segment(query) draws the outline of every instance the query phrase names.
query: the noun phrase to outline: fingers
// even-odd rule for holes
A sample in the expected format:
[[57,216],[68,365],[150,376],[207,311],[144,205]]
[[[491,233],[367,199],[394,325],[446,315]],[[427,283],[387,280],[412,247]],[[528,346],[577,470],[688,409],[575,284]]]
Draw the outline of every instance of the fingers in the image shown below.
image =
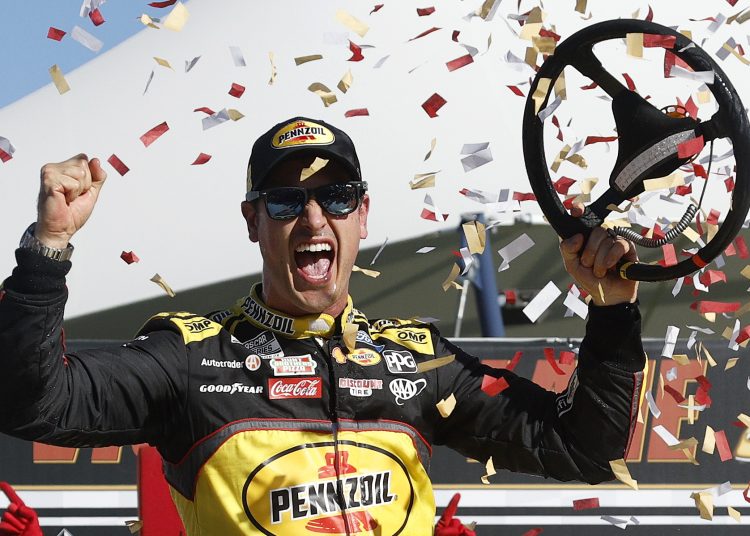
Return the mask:
[[583,234],[577,234],[560,242],[560,250],[565,264],[568,269],[573,269],[578,266],[580,261],[579,257],[579,253],[584,242]]
[[71,202],[91,188],[92,181],[92,177],[87,156],[84,154],[80,154],[63,162],[47,164],[41,168],[42,194],[52,195],[56,192],[64,193],[67,203]]
[[607,271],[615,267],[620,260],[637,260],[636,252],[633,244],[621,237],[612,238],[603,228],[596,228],[592,232],[581,256],[581,264],[586,267],[591,268],[594,276],[601,279],[607,275]]
[[102,168],[100,160],[98,158],[94,158],[89,162],[89,166],[91,181],[91,187],[99,189],[107,179],[107,175],[103,168]]

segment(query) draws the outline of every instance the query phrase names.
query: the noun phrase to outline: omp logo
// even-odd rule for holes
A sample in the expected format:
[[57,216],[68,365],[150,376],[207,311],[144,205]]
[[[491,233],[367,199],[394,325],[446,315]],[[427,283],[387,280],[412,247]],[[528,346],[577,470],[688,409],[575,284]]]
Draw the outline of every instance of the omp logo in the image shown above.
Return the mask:
[[335,138],[334,134],[327,128],[320,124],[309,121],[303,121],[301,120],[288,124],[275,133],[272,142],[272,147],[279,149],[302,145],[329,145],[334,142]]
[[390,382],[389,387],[391,391],[395,396],[395,400],[398,405],[403,405],[404,401],[408,400],[418,395],[426,386],[426,379],[420,379],[413,381],[401,378],[399,378]]
[[385,350],[383,354],[388,370],[392,373],[396,374],[417,373],[417,365],[410,351],[403,350],[405,351]]
[[413,330],[400,329],[397,336],[399,340],[404,341],[410,341],[418,343],[424,343],[427,339],[427,335],[422,329],[420,332],[412,331]]
[[204,384],[199,387],[199,392],[234,394],[239,393],[256,394],[260,394],[264,391],[262,386],[250,386],[239,383],[235,383],[230,385],[226,384]]
[[212,321],[208,319],[197,320],[199,321],[187,322],[183,322],[183,324],[190,333],[198,333],[207,329],[212,326]]
[[296,536],[309,533],[340,535],[402,535],[415,502],[414,487],[407,469],[398,457],[385,449],[358,442],[340,440],[335,451],[333,442],[306,443],[288,449],[260,463],[248,476],[243,489],[243,505],[247,516],[260,533],[279,536]]

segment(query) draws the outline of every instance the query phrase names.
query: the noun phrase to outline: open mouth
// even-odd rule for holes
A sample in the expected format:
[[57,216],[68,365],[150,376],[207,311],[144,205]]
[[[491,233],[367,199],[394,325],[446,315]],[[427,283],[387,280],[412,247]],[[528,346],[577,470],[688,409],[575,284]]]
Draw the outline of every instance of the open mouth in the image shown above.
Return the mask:
[[294,256],[298,271],[304,278],[310,282],[317,283],[327,281],[335,255],[331,245],[327,243],[316,243],[314,244],[306,243],[297,246]]

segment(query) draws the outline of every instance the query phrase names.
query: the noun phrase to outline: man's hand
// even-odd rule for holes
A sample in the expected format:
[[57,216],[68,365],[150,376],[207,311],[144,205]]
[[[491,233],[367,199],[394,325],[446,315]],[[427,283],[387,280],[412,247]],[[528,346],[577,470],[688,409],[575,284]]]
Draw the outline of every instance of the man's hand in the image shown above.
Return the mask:
[[63,162],[46,164],[41,170],[41,182],[38,203],[38,216],[35,231],[35,237],[47,246],[62,249],[67,246],[71,238],[85,223],[91,214],[102,186],[106,179],[106,172],[102,169],[100,161],[96,158],[89,161],[85,154],[80,154]]
[[[637,255],[634,244],[621,237],[611,238],[603,228],[597,227],[591,233],[583,248],[584,238],[581,233],[560,242],[560,248],[566,270],[575,280],[577,285],[588,291],[596,305],[611,305],[636,301],[638,282],[622,279],[614,269],[620,260],[637,261]],[[574,217],[578,211],[574,209],[573,213]]]

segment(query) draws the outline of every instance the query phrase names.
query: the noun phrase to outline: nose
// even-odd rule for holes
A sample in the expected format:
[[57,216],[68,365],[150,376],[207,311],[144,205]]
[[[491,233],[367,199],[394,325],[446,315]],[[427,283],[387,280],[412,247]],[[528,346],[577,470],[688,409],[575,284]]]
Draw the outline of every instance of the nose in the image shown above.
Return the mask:
[[327,225],[327,220],[322,208],[314,198],[309,198],[299,219],[301,224],[312,231],[317,231],[323,228]]

